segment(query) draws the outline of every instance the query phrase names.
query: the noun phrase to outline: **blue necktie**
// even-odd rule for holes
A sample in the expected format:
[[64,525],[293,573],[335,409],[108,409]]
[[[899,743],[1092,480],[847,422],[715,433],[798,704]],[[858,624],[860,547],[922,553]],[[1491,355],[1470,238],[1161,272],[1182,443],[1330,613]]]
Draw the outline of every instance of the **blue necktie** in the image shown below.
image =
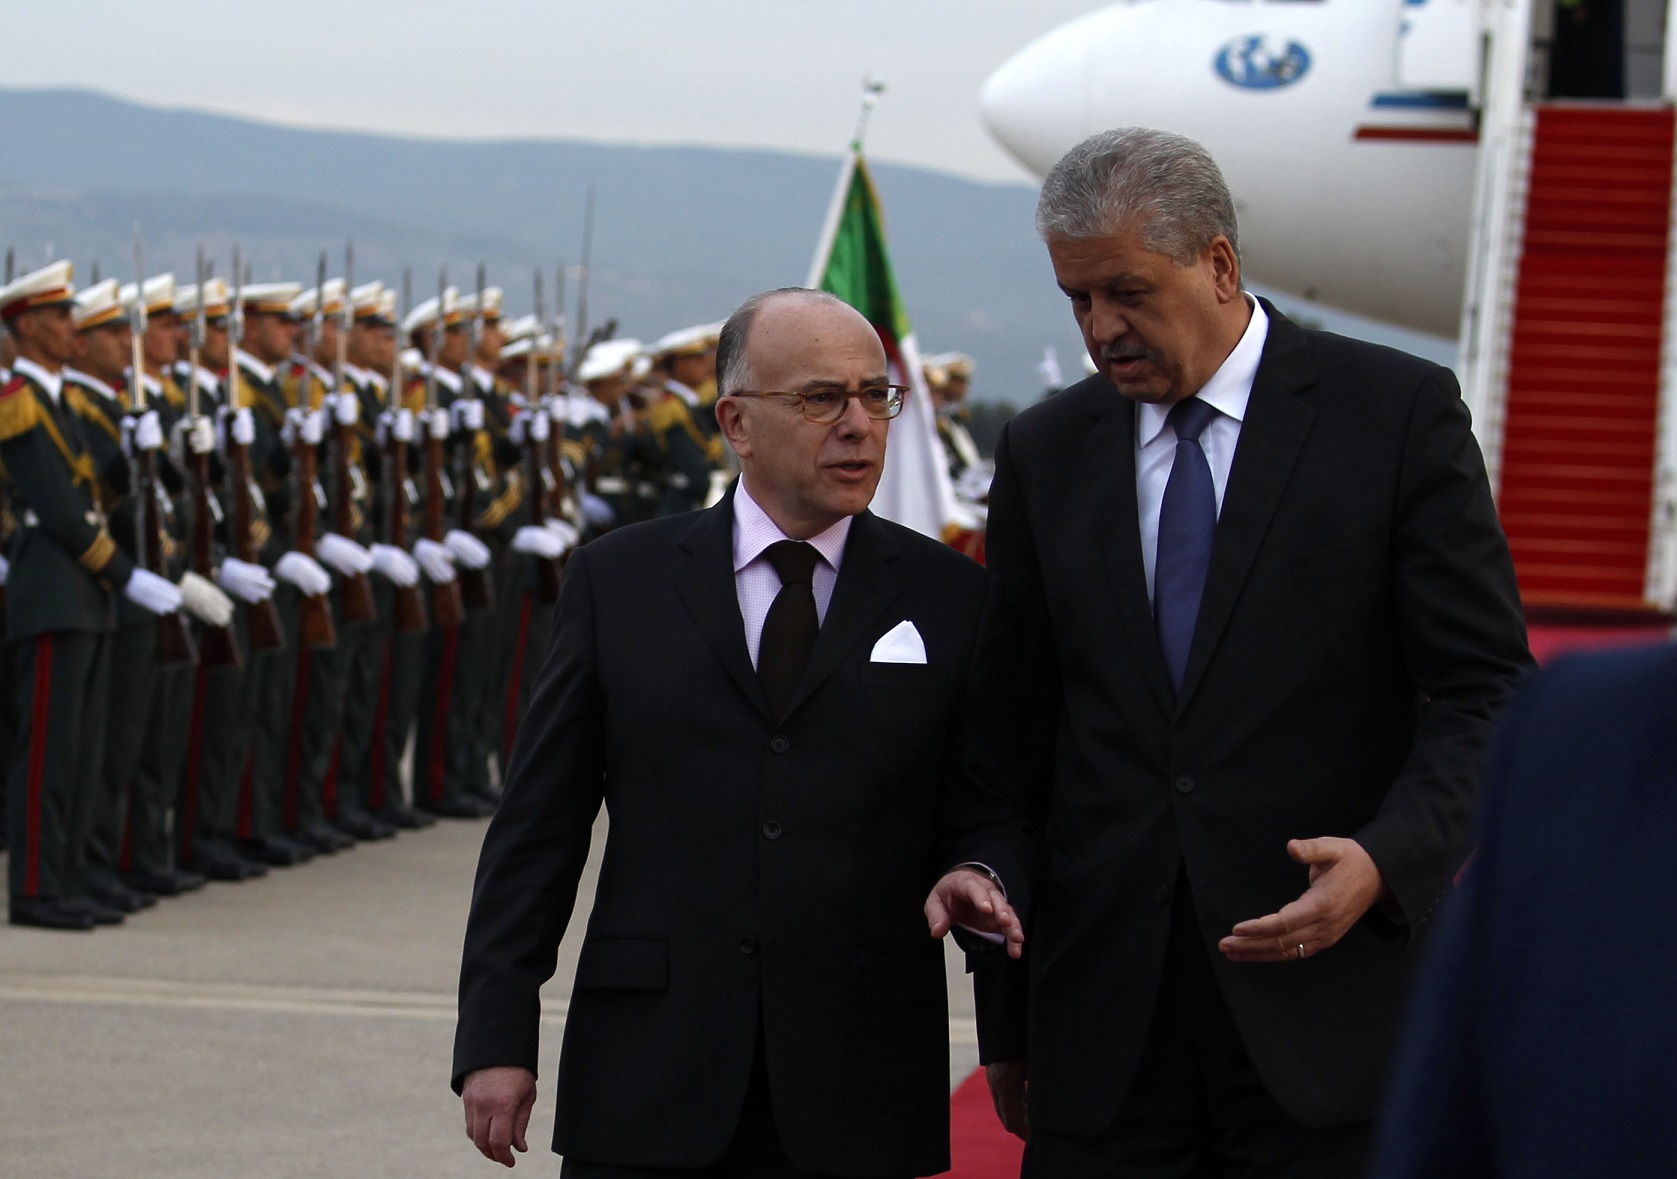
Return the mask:
[[1217,516],[1215,489],[1210,468],[1199,440],[1203,430],[1219,413],[1212,405],[1191,396],[1172,406],[1166,419],[1177,437],[1176,451],[1161,504],[1154,583],[1155,624],[1174,688],[1181,689],[1211,555]]

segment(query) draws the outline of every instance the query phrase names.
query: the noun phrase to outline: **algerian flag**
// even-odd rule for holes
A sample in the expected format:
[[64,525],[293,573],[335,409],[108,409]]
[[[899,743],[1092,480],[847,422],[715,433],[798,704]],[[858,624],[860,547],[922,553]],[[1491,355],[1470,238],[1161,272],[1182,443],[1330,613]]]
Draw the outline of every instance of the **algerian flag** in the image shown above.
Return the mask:
[[911,388],[903,411],[890,425],[885,468],[872,505],[874,512],[934,538],[946,539],[955,531],[975,524],[956,502],[944,453],[936,433],[934,412],[924,379],[917,344],[897,290],[885,242],[882,212],[871,178],[858,148],[853,145],[841,168],[832,203],[806,286],[831,292],[861,312],[879,332],[895,382]]

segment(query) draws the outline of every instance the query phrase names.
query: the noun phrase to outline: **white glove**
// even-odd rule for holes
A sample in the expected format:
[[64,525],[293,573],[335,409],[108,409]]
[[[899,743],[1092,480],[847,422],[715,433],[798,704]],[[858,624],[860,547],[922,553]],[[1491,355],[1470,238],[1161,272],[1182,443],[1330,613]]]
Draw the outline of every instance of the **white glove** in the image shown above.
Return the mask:
[[248,406],[237,409],[232,415],[232,439],[235,444],[247,447],[255,443],[255,421],[252,409]]
[[378,445],[382,448],[388,445],[392,430],[396,439],[403,443],[412,443],[414,436],[414,416],[411,410],[405,408],[392,411],[388,408],[379,414],[376,428]]
[[555,533],[544,527],[526,525],[519,528],[511,541],[511,548],[518,552],[544,558],[556,558],[563,554],[565,547],[560,537]]
[[575,547],[581,540],[580,532],[567,521],[556,517],[550,517],[545,522],[545,527],[559,537],[565,550]]
[[296,551],[288,551],[277,562],[274,571],[275,577],[294,585],[304,596],[314,597],[327,592],[331,585],[330,575],[311,557]]
[[318,446],[324,435],[324,422],[325,414],[321,411],[306,411],[299,408],[287,409],[285,422],[282,432],[282,440],[288,448],[294,446],[299,438],[307,446]]
[[509,436],[515,444],[523,445],[527,439],[538,443],[546,441],[550,435],[550,424],[547,415],[539,413],[526,413],[519,414],[513,418],[509,427]]
[[579,504],[584,520],[590,525],[597,528],[611,527],[615,520],[615,514],[609,503],[597,496],[585,490],[579,490]]
[[345,426],[355,426],[360,419],[360,399],[355,393],[345,392],[332,399],[330,403],[332,408],[333,416],[337,424]]
[[187,436],[188,447],[193,455],[203,455],[212,453],[215,449],[216,441],[214,429],[209,418],[203,415],[190,419],[190,425]]
[[234,606],[229,596],[208,580],[191,571],[184,574],[179,584],[185,609],[192,615],[211,627],[225,627],[232,621]]
[[450,420],[448,411],[440,408],[430,414],[429,428],[431,437],[435,439],[446,440],[450,433]]
[[401,549],[387,544],[377,543],[370,547],[374,570],[398,587],[407,588],[417,584],[419,577],[419,567],[416,561]]
[[163,615],[177,611],[182,605],[183,597],[182,592],[175,584],[160,576],[137,566],[133,571],[124,589],[124,596],[152,614]]
[[7,582],[9,574],[9,563],[4,556],[0,556],[0,586],[4,586]]
[[454,402],[452,407],[454,411],[456,420],[465,430],[474,432],[484,429],[484,407],[482,401],[476,398],[466,398]]
[[333,533],[325,533],[316,540],[316,552],[318,559],[331,566],[346,577],[351,577],[371,571],[375,567],[371,553],[357,542]]
[[275,579],[262,566],[226,557],[217,571],[217,582],[230,595],[249,604],[255,604],[268,600],[272,595],[276,587]]
[[453,581],[455,577],[452,552],[444,545],[421,537],[414,545],[413,556],[432,582],[441,584]]
[[156,451],[164,446],[164,435],[159,414],[154,410],[148,410],[137,416],[125,417],[122,422],[124,451],[131,456],[137,451]]
[[568,423],[569,417],[565,399],[558,397],[551,397],[544,402],[549,418],[553,423],[564,424]]
[[482,541],[468,532],[454,528],[445,534],[445,543],[459,564],[469,570],[478,570],[487,567],[491,558],[490,550]]

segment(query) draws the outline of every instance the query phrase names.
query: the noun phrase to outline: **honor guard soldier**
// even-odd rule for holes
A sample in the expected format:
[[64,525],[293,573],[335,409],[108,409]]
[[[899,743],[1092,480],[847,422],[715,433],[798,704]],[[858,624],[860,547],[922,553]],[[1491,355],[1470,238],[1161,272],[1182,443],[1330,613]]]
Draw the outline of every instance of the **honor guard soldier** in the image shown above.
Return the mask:
[[[482,401],[467,395],[460,373],[469,358],[470,342],[456,289],[449,288],[412,310],[402,327],[422,358],[410,378],[404,402],[422,424],[416,442],[426,447],[422,534],[414,551],[430,582],[447,584],[457,565],[462,577],[487,572],[492,553],[458,516],[464,486],[459,459],[463,448],[468,464],[465,478],[477,479],[477,437],[484,425]],[[475,693],[482,690],[480,669],[470,658],[489,630],[493,616],[484,604],[474,608],[468,603],[461,620],[453,622],[434,617],[427,636],[417,713],[413,780],[414,806],[441,817],[474,818],[492,814],[495,805],[470,790],[479,779],[470,763],[477,742],[473,730]]]
[[189,358],[189,342],[201,295],[206,300],[202,340],[199,350],[196,378],[199,386],[200,412],[215,417],[220,404],[222,379],[228,363],[228,343],[227,330],[228,290],[224,280],[211,277],[204,281],[202,293],[198,284],[177,286],[175,305],[177,320],[177,359],[174,369],[175,384],[188,395],[193,375]]
[[722,443],[713,408],[702,405],[698,388],[708,380],[714,389],[715,353],[708,324],[667,334],[654,345],[650,355],[662,381],[661,393],[653,400],[649,415],[653,435],[665,458],[665,475],[658,515],[670,515],[703,507],[711,491],[711,472],[721,467]]
[[966,400],[974,363],[970,357],[960,353],[950,352],[923,357],[922,366],[936,415],[936,429],[945,454],[951,479],[959,482],[967,472],[978,468],[983,461],[968,428],[971,414]]
[[63,369],[74,351],[72,269],[62,261],[0,287],[0,317],[18,342],[12,377],[0,391],[0,449],[22,533],[13,546],[8,584],[7,639],[18,677],[18,732],[8,779],[9,919],[15,924],[74,930],[121,921],[124,914],[87,897],[85,849],[92,791],[100,778],[115,592],[161,616],[180,609],[182,592],[164,578],[136,566],[115,546],[101,509],[99,477],[81,422],[63,403]]
[[335,645],[316,649],[305,641],[298,644],[285,760],[287,825],[323,849],[351,846],[358,839],[390,838],[396,829],[365,814],[355,790],[348,799],[339,798],[337,756],[350,669],[360,649],[371,641],[372,606],[370,584],[364,580],[375,564],[363,541],[369,538],[365,499],[366,477],[356,430],[360,421],[360,399],[338,375],[347,284],[334,278],[294,299],[291,313],[304,327],[305,351],[293,355],[283,386],[294,430],[303,427],[305,417],[319,423],[323,437],[316,441],[318,473],[309,492],[322,509],[313,540],[316,558],[332,573],[331,605],[335,623]]
[[[361,403],[357,434],[369,486],[366,503],[368,546],[374,562],[373,590],[376,610],[368,641],[359,647],[349,669],[337,778],[340,808],[353,802],[389,827],[411,829],[432,825],[436,819],[405,804],[398,767],[413,721],[423,664],[425,619],[417,596],[420,568],[409,552],[415,539],[411,526],[418,519],[407,507],[419,498],[407,467],[407,444],[413,437],[413,414],[391,402],[391,379],[396,370],[396,293],[376,281],[351,290],[352,320],[345,353],[345,376]],[[391,538],[390,496],[403,495],[402,537]],[[392,431],[401,433],[402,468],[390,461]],[[399,598],[409,605],[406,611],[397,608]]]
[[[619,526],[651,518],[655,513],[660,493],[655,478],[662,465],[661,455],[630,394],[634,386],[633,366],[641,351],[638,340],[606,340],[588,350],[576,375],[589,396],[571,401],[567,436],[581,443],[585,452],[584,484],[589,492],[601,499],[611,512],[604,526]],[[599,520],[589,520],[597,527],[603,526]]]

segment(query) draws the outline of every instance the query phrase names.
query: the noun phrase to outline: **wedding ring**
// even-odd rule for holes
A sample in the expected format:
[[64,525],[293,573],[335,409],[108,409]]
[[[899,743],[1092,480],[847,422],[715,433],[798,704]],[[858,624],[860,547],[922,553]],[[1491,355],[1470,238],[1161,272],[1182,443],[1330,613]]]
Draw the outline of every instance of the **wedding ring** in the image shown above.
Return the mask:
[[1303,943],[1297,944],[1298,958],[1303,961],[1305,955],[1305,947]]

